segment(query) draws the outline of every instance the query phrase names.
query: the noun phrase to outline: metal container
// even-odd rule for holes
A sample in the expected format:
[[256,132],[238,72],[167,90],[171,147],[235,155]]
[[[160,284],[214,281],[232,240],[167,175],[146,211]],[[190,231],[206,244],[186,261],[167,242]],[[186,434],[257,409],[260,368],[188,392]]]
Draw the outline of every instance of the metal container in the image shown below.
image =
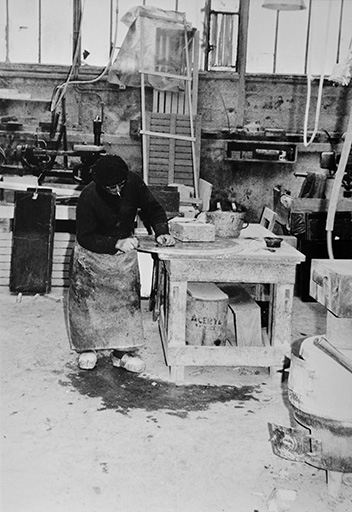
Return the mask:
[[[314,336],[302,340],[298,340],[293,344],[290,371],[288,385],[288,396],[293,409],[295,418],[299,424],[309,429],[312,437],[318,439],[321,443],[321,455],[310,460],[312,465],[329,471],[352,472],[352,373],[323,351],[317,345],[320,336]],[[352,358],[352,350],[344,350],[344,355]]]
[[226,238],[236,238],[240,236],[241,230],[248,226],[248,222],[244,227],[245,218],[246,214],[245,212],[215,211],[206,212],[206,218],[207,222],[215,225],[215,232],[216,236]]

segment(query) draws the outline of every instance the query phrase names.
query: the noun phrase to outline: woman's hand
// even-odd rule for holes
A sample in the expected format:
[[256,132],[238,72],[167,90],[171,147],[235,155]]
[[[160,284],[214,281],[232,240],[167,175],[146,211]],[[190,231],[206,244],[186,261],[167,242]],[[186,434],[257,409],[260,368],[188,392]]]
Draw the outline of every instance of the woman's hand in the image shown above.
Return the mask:
[[138,242],[137,238],[133,237],[128,237],[130,238],[120,239],[116,242],[115,247],[118,250],[124,253],[129,252],[137,248],[138,246]]
[[156,239],[157,244],[161,246],[171,246],[175,245],[175,241],[173,237],[169,234],[162,234],[164,235],[159,235]]

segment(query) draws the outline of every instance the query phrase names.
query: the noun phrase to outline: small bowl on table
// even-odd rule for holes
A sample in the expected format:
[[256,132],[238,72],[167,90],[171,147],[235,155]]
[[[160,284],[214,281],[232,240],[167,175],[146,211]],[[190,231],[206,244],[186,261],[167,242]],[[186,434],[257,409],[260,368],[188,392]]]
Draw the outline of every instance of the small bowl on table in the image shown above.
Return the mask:
[[281,241],[282,243],[283,239],[279,237],[264,237],[264,240],[268,248],[279,248],[281,245]]

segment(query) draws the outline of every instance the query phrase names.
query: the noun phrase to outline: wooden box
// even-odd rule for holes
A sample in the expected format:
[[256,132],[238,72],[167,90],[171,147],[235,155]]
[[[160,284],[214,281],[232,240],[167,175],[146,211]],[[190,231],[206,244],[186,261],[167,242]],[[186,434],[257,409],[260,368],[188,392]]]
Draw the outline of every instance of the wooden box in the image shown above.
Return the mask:
[[338,260],[313,259],[311,265],[310,295],[337,317],[342,318],[352,318],[352,260],[336,259]]
[[227,295],[223,292],[213,283],[207,283],[189,282],[187,292],[186,331],[186,344],[191,345],[217,346],[225,344],[227,325],[227,319],[228,299]]

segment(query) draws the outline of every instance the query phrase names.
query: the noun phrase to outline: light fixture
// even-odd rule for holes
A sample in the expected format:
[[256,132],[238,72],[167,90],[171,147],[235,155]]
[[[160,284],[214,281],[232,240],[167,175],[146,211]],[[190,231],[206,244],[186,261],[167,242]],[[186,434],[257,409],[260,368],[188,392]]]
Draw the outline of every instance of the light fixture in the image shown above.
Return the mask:
[[269,9],[276,10],[283,10],[288,11],[301,10],[306,9],[305,1],[303,0],[264,0],[262,7]]

